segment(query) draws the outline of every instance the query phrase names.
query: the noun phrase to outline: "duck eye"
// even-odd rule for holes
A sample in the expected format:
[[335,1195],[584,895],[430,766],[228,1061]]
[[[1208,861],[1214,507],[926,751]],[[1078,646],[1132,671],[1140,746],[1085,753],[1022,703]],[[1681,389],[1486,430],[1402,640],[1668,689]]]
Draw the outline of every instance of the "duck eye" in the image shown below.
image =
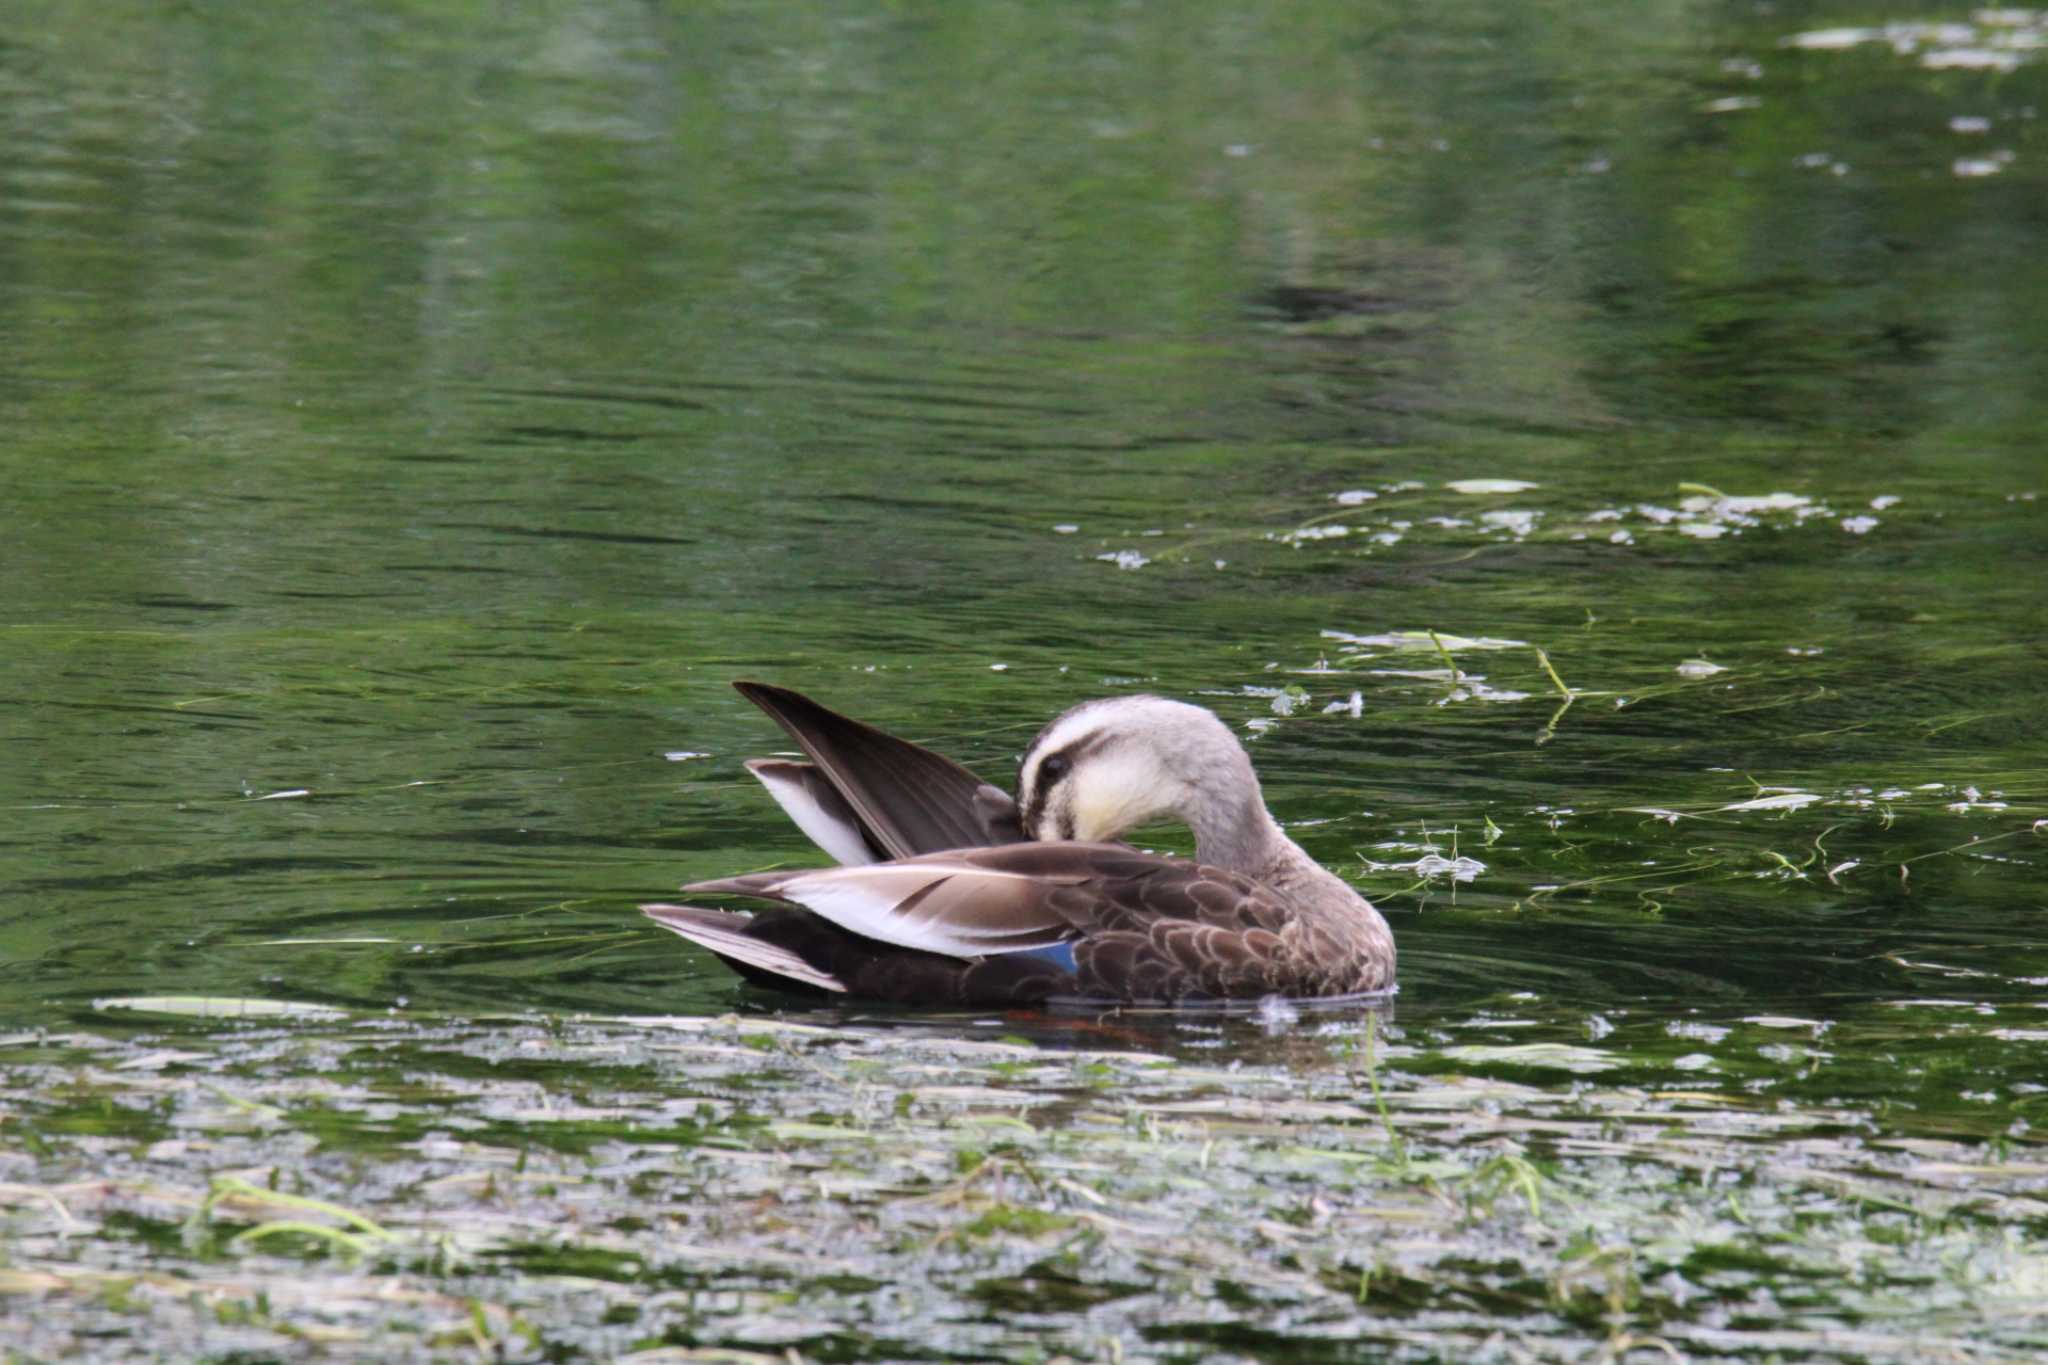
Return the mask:
[[1070,762],[1065,756],[1056,754],[1048,757],[1042,762],[1039,772],[1042,784],[1056,782],[1067,774],[1070,768]]

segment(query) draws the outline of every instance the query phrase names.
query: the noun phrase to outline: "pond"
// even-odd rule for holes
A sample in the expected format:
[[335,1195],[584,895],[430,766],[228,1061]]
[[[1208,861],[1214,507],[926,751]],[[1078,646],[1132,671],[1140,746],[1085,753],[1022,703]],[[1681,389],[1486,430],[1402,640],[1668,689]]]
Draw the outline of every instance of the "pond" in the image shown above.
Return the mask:
[[[2048,731],[2048,262],[2042,254],[2048,11],[1862,6],[1393,5],[646,4],[492,10],[405,2],[281,10],[30,4],[0,42],[0,569],[0,1297],[0,1349],[27,1358],[1009,1360],[2033,1359],[2048,1343]],[[791,685],[1008,783],[1037,728],[1081,698],[1149,690],[1209,705],[1244,738],[1289,832],[1384,909],[1401,950],[1400,995],[1383,1011],[963,1015],[806,1006],[749,988],[634,910],[683,883],[817,856],[739,764],[786,741],[727,684],[745,676]]]

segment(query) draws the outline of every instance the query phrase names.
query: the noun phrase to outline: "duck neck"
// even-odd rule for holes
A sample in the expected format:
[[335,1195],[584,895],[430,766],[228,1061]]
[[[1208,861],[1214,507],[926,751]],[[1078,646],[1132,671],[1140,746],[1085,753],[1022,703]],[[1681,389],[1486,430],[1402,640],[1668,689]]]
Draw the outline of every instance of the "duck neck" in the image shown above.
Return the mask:
[[1371,906],[1350,885],[1319,864],[1282,829],[1255,793],[1244,806],[1228,813],[1217,807],[1206,808],[1188,822],[1196,838],[1196,861],[1245,875],[1296,903],[1331,908],[1348,906],[1361,907],[1373,919]]
[[1187,822],[1196,839],[1196,858],[1200,863],[1261,878],[1277,865],[1305,856],[1274,820],[1255,788],[1240,805],[1203,805],[1187,814]]

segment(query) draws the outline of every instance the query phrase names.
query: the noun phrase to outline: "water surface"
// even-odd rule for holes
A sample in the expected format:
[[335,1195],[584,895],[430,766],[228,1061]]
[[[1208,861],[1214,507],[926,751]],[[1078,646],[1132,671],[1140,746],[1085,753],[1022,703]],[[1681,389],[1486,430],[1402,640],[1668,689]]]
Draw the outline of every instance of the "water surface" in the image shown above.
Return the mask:
[[[915,7],[879,14],[753,3],[469,15],[430,6],[340,6],[306,27],[232,9],[34,6],[0,50],[0,572],[0,1018],[12,1032],[1,1152],[10,1194],[5,1291],[92,1309],[45,1317],[19,1350],[120,1355],[131,1331],[213,1352],[276,1352],[357,1274],[403,1275],[458,1325],[472,1296],[524,1321],[556,1356],[706,1342],[846,1359],[1011,1357],[1041,1327],[1067,1352],[1192,1360],[1471,1351],[1877,1358],[2039,1348],[2047,740],[2039,723],[2047,574],[2041,16],[2037,11],[1438,6]],[[1402,994],[1371,1034],[1384,1111],[1364,1083],[1365,1021],[1112,1021],[1077,1043],[1072,1022],[801,1015],[829,1033],[776,1051],[777,1009],[632,911],[684,881],[813,856],[738,764],[780,736],[726,686],[738,675],[781,681],[1007,780],[1037,726],[1079,698],[1145,688],[1210,704],[1246,737],[1282,821],[1385,908],[1402,948]],[[729,1212],[685,1234],[646,1210],[558,1263],[522,1253],[563,1211],[522,1204],[509,1232],[422,1199],[541,1146],[597,1150],[600,1203]],[[371,1210],[415,1239],[377,1246],[174,1237],[224,1171],[302,1169],[306,1196]],[[853,1174],[775,1227],[733,1172],[671,1188],[680,1151],[710,1145]],[[1180,1193],[1140,1220],[1147,1155],[1057,1175],[1038,1148],[1200,1119],[1166,1134]],[[193,1318],[182,1289],[111,1302],[84,1264],[204,1280],[215,1306],[269,1296],[264,1316]],[[851,1266],[786,1275],[744,1248],[794,1254],[839,1219]],[[343,1316],[363,1353],[441,1349],[368,1306]],[[1032,1116],[995,1188],[979,1118]],[[556,1270],[624,1286],[602,1315],[556,1299]],[[342,1010],[227,1024],[195,997]],[[1219,1100],[1342,1105],[1232,1128]],[[861,1090],[869,1070],[924,1066],[941,1094]],[[103,1209],[73,1187],[124,1162],[144,1171]],[[441,1235],[488,1260],[455,1283],[423,1248]],[[536,1116],[588,1104],[612,1115],[571,1142]],[[914,1326],[878,1329],[870,1283]],[[1183,1249],[1138,1265],[1133,1236]]]

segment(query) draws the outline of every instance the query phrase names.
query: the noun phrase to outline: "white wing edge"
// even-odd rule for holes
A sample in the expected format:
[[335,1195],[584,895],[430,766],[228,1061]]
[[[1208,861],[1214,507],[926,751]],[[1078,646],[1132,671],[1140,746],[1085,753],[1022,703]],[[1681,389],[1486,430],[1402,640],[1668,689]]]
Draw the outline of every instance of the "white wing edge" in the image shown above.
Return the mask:
[[851,867],[876,862],[851,806],[813,765],[788,760],[754,759],[745,764],[806,836],[837,862]]

